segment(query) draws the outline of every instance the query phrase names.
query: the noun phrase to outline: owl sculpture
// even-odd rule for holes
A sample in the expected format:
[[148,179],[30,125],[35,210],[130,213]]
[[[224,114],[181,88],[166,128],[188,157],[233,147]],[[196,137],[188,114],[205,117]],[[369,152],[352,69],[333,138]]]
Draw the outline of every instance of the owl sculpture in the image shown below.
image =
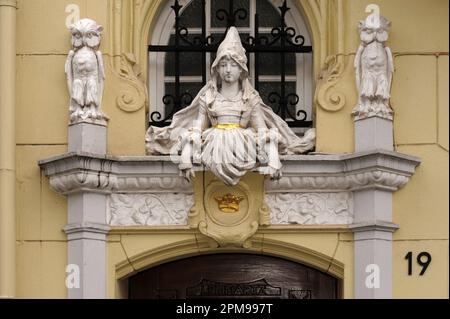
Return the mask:
[[383,17],[376,14],[370,14],[365,21],[359,21],[359,30],[361,43],[355,56],[354,65],[356,72],[356,82],[359,93],[358,103],[352,113],[355,117],[355,119],[359,119],[373,116],[377,116],[392,120],[392,116],[393,112],[389,104],[392,76],[394,68],[393,63],[393,59],[391,51],[385,44],[388,38],[388,34],[390,22]]
[[81,122],[90,122],[100,124],[105,124],[108,119],[102,111],[101,106],[104,84],[105,74],[102,54],[98,49],[100,44],[103,27],[90,19],[81,19],[69,27],[72,37],[72,49],[69,53],[65,65],[65,69],[70,97],[70,104],[69,108],[70,116],[70,124]]

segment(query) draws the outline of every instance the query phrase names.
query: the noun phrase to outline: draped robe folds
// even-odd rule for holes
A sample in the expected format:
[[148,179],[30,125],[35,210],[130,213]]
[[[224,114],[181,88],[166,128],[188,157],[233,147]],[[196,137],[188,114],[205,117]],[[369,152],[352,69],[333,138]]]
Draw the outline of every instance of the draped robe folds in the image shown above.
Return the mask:
[[[246,78],[242,83],[241,95],[242,99],[242,114],[250,116],[257,116],[258,122],[245,117],[242,122],[246,124],[242,129],[225,130],[214,127],[215,114],[211,114],[211,107],[217,99],[221,96],[217,88],[215,81],[211,80],[201,90],[190,105],[174,114],[171,125],[166,127],[157,127],[151,126],[148,130],[146,136],[146,146],[148,155],[176,155],[181,153],[184,142],[191,137],[196,128],[201,130],[201,162],[225,183],[231,185],[236,184],[246,171],[256,168],[264,174],[268,165],[275,163],[273,169],[280,169],[282,164],[277,164],[278,154],[299,154],[307,152],[314,148],[315,140],[315,129],[308,130],[302,138],[298,136],[288,127],[287,123],[274,113],[270,107],[264,104],[257,91],[253,89],[249,82]],[[259,142],[263,136],[258,136],[258,132],[266,134],[268,139],[276,140],[278,150],[275,161],[264,162],[259,159],[266,154],[259,153],[261,146]],[[249,152],[254,151],[258,154],[240,154],[226,147],[231,140],[235,148]],[[201,110],[206,110],[209,121],[201,120]],[[252,157],[257,157],[258,161],[251,161]],[[269,154],[272,158],[275,154]]]
[[[216,57],[211,67],[211,79],[200,91],[189,106],[179,111],[174,115],[170,126],[161,128],[151,126],[148,130],[146,136],[146,147],[148,155],[174,155],[181,154],[180,170],[188,173],[194,164],[202,164],[227,185],[236,185],[241,177],[249,170],[256,168],[261,174],[270,175],[275,178],[279,178],[281,166],[279,154],[301,154],[313,149],[315,144],[315,132],[312,128],[306,132],[303,138],[298,137],[288,126],[285,121],[275,114],[270,107],[264,104],[259,94],[251,85],[248,78],[247,58],[236,27],[230,27],[224,40],[218,48]],[[235,61],[241,69],[240,90],[236,99],[227,99],[219,93],[218,84],[221,80],[217,70],[220,62],[224,56]]]

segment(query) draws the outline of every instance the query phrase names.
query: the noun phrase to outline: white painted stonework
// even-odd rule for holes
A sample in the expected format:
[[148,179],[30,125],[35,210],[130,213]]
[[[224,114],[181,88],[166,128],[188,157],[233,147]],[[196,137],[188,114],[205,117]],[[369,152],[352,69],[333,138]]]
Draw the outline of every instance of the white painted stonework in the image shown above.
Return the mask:
[[107,214],[107,221],[110,226],[152,226],[175,225],[187,225],[189,209],[194,205],[194,198],[193,194],[178,194],[169,193],[165,194],[113,194],[110,196]]
[[282,171],[283,177],[278,180],[266,179],[265,184],[265,200],[271,212],[271,224],[303,224],[307,225],[334,224],[352,224],[354,220],[354,192],[360,192],[366,190],[375,190],[393,192],[406,185],[418,162],[417,158],[390,151],[375,150],[345,155],[318,155],[282,156],[283,167]]
[[[393,233],[400,227],[393,222],[393,193],[408,182],[408,178],[405,179],[395,173],[396,167],[403,167],[402,160],[395,160],[391,172],[380,169],[367,174],[357,173],[357,181],[367,178],[383,185],[382,187],[370,187],[355,189],[353,193],[354,203],[354,223],[350,227],[354,234],[354,292],[356,298],[392,298],[393,253],[392,248]],[[386,45],[390,23],[387,19],[379,15],[380,9],[376,4],[367,5],[366,12],[374,12],[358,24],[361,43],[357,51],[354,62],[356,74],[356,82],[359,95],[358,103],[353,110],[355,139],[355,152],[374,152],[378,151],[394,153],[393,124],[393,111],[390,107],[390,91],[394,69],[392,53]],[[370,287],[366,284],[367,272],[367,265],[377,265],[382,271],[378,288]],[[417,164],[421,161],[417,159]]]
[[358,120],[374,116],[380,117],[385,119],[392,120],[393,116],[393,112],[389,104],[392,79],[392,75],[394,71],[393,58],[391,51],[385,44],[388,38],[388,34],[391,22],[376,13],[373,13],[358,25],[361,43],[355,55],[354,65],[356,74],[356,82],[359,95],[358,103],[353,110],[352,114],[355,120]]
[[353,201],[351,193],[344,192],[338,193],[277,193],[267,194],[265,198],[266,202],[271,212],[271,224],[302,224],[307,225],[320,224],[351,224],[353,221]]
[[107,118],[101,109],[102,99],[104,87],[105,74],[105,70],[101,51],[98,50],[101,42],[101,34],[103,27],[90,19],[81,19],[69,27],[72,37],[72,48],[68,55],[65,66],[65,70],[70,97],[70,104],[69,109],[70,113],[69,120],[69,124],[84,123],[91,123],[101,125],[106,125]]
[[377,189],[389,191],[395,191],[407,184],[416,166],[421,161],[416,157],[391,151],[377,150],[357,153],[342,155],[328,155],[322,154],[310,155],[282,156],[283,170],[282,168],[283,177],[278,180],[266,179],[265,184],[266,193],[280,193],[289,192],[294,193],[327,192],[354,191],[366,189]]
[[115,193],[193,193],[192,185],[179,175],[177,164],[177,157],[173,163],[171,158],[166,156],[138,157],[119,157],[80,152],[73,152],[63,155],[54,157],[48,160],[44,160],[39,162],[49,177],[50,185],[56,192],[66,195],[85,191],[108,194]]
[[[271,210],[271,219],[273,224],[350,224],[353,220],[353,193],[373,190],[392,192],[404,186],[408,182],[420,160],[415,157],[388,151],[376,150],[346,155],[297,155],[281,157],[283,178],[276,180],[266,179],[265,184],[266,201]],[[78,152],[55,157],[40,162],[52,188],[60,194],[95,193],[109,197],[106,221],[110,226],[139,226],[186,225],[187,214],[193,203],[193,186],[179,175],[177,157],[174,162],[167,156],[118,157],[106,155],[102,156]]]

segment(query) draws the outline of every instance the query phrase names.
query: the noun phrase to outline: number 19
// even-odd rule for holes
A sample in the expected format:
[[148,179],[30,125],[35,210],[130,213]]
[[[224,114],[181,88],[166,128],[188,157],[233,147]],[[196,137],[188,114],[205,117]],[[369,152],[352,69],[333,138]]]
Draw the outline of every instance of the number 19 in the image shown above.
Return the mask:
[[[416,259],[417,263],[422,267],[422,269],[419,275],[422,276],[425,272],[430,264],[432,259],[431,255],[427,252],[422,252],[420,253],[419,253]],[[408,275],[411,276],[412,274],[412,253],[411,251],[406,254],[405,259],[408,260]],[[425,257],[425,260],[421,260],[424,259],[421,257]]]

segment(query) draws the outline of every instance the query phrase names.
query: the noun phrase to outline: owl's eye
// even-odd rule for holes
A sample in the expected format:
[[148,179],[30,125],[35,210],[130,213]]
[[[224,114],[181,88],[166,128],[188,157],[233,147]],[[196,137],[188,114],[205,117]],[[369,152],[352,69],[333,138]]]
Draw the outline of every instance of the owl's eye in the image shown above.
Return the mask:
[[78,39],[81,38],[81,34],[80,33],[77,33],[73,36],[76,36],[74,37]]
[[95,35],[93,33],[89,32],[88,34],[87,32],[87,37],[90,38],[91,38]]

